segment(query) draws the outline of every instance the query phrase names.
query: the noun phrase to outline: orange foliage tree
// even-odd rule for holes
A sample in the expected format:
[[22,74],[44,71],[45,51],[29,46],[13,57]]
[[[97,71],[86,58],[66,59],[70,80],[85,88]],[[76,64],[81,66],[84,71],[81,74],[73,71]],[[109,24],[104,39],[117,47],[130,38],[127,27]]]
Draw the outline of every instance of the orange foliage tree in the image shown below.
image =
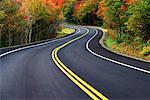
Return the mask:
[[74,7],[74,17],[75,17],[82,23],[83,22],[84,23],[95,24],[96,21],[95,20],[97,17],[96,13],[97,11],[99,0],[81,0],[77,2],[76,3]]
[[33,25],[34,23],[35,25],[36,21],[43,19],[45,19],[51,23],[61,20],[63,18],[61,13],[61,9],[63,1],[64,0],[22,0],[22,7],[20,8],[20,12],[23,16],[24,18],[27,22],[27,27],[28,25],[27,30],[28,30],[27,32],[29,35],[29,42],[31,42],[32,31]]
[[97,15],[103,19],[104,19],[105,15],[105,13],[107,9],[105,6],[105,0],[101,0],[101,2],[99,4]]
[[136,0],[124,0],[124,2],[125,2],[129,5],[130,5],[134,3],[138,1]]

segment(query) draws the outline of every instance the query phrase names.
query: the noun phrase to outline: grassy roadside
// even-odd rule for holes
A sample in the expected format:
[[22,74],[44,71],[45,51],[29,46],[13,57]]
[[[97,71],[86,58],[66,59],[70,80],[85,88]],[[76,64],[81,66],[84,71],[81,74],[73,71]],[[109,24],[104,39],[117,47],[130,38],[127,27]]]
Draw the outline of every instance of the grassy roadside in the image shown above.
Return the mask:
[[73,33],[75,32],[75,29],[69,28],[63,28],[59,31],[57,31],[57,35],[56,38],[60,38]]
[[104,42],[107,47],[112,50],[116,52],[117,52],[131,56],[145,60],[146,60],[150,61],[150,43],[142,43],[138,41],[134,41],[133,37],[127,36],[121,37],[123,38],[118,38],[114,37],[114,34],[110,32],[113,32],[109,30],[108,33],[108,37],[106,37]]
[[112,48],[112,47],[115,43],[113,39],[111,37],[107,37],[105,41],[105,43],[108,48]]

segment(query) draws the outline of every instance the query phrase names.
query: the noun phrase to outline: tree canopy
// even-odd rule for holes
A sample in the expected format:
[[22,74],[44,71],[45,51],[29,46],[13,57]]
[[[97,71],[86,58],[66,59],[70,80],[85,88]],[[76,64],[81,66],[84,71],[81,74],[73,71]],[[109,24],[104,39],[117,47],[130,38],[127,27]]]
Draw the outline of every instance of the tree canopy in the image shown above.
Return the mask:
[[[111,29],[117,31],[113,35],[115,36],[119,34],[121,35],[127,33],[128,33],[133,36],[138,36],[142,39],[146,41],[150,39],[150,5],[150,1],[148,0],[4,0],[0,1],[0,27],[1,37],[5,40],[1,40],[2,41],[3,41],[2,45],[13,45],[13,38],[20,37],[24,37],[24,40],[20,43],[27,43],[32,35],[34,35],[40,39],[43,39],[47,37],[49,33],[55,33],[60,22],[64,20],[71,23],[89,25],[93,25],[102,26],[108,29]],[[36,36],[35,33],[40,34],[40,37]],[[3,42],[6,40],[8,41]]]

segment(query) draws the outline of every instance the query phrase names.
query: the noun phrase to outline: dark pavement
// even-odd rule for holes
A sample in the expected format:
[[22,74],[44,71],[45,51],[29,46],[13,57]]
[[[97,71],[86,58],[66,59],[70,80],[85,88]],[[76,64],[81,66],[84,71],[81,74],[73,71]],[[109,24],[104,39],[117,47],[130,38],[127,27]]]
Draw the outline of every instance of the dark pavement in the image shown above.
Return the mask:
[[[62,73],[54,63],[51,57],[51,53],[53,49],[62,44],[68,41],[84,34],[87,31],[82,28],[80,33],[76,35],[76,34],[71,37],[54,42],[41,46],[19,51],[5,56],[0,59],[0,100],[74,100],[81,100],[86,99],[84,100],[90,99],[87,95]],[[58,55],[63,63],[74,72],[79,76],[104,95],[110,99],[118,99],[125,100],[123,99],[132,100],[146,100],[150,99],[150,75],[145,73],[128,68],[113,63],[102,59],[95,56],[88,52],[85,47],[86,43],[95,33],[94,29],[90,29],[90,33],[88,35],[58,51]],[[97,46],[91,46],[93,45],[97,45],[98,41],[94,39],[91,44],[90,48],[98,52]],[[128,59],[132,65],[135,65],[141,67],[135,60]],[[106,49],[99,49],[99,52],[103,52],[106,51],[104,55],[108,55]],[[146,66],[150,66],[149,62],[145,64],[146,63],[139,62]],[[111,53],[113,57],[116,54]],[[99,35],[103,34],[100,31]],[[97,38],[101,38],[98,35]]]

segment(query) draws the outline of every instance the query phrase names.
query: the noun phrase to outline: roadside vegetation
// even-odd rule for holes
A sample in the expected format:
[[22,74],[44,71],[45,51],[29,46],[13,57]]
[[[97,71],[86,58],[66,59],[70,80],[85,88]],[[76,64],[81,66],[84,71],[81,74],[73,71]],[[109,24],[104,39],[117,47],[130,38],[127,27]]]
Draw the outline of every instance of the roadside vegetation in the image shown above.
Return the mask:
[[57,36],[55,37],[59,38],[69,35],[75,32],[75,29],[69,28],[61,28],[61,29],[57,31]]
[[63,13],[67,21],[73,23],[78,24],[89,25],[93,25],[102,27],[108,30],[108,38],[105,39],[105,43],[107,47],[118,52],[148,60],[150,60],[150,0],[72,0],[68,1],[64,6]]
[[[131,3],[132,0],[129,1],[131,2],[127,2],[123,5],[126,5],[126,7],[121,7],[123,11],[124,12],[120,11],[120,14],[119,14],[117,19],[114,18],[114,22],[112,19],[108,22],[104,22],[105,26],[109,31],[108,33],[109,35],[109,39],[108,37],[105,42],[108,47],[109,45],[106,41],[114,40],[112,42],[113,44],[110,48],[115,51],[129,55],[147,60],[150,60],[150,19],[150,1],[148,0],[134,0]],[[109,17],[114,6],[110,5],[109,4],[106,12],[105,10],[105,15],[106,19],[108,19],[112,17]],[[105,5],[106,8],[107,6],[107,2],[110,0],[108,0]],[[116,5],[115,3],[114,1],[114,5]],[[108,14],[109,16],[106,15]],[[116,22],[118,21],[119,23]],[[112,5],[112,2],[111,3]],[[118,8],[117,9],[118,11]],[[105,21],[105,18],[104,19]],[[117,26],[118,25],[120,26]]]
[[4,47],[22,44],[26,44],[28,43],[46,39],[50,38],[54,38],[56,35],[57,30],[59,26],[59,23],[62,21],[63,17],[62,13],[61,12],[62,2],[58,2],[54,0],[1,0],[0,3],[0,38],[1,36],[0,43],[0,47]]
[[[150,0],[2,0],[0,3],[0,38],[1,36],[0,43],[0,47],[11,46],[13,45],[24,44],[45,39],[64,36],[72,32],[74,30],[66,29],[60,32],[61,28],[60,23],[64,22],[64,21],[69,23],[83,25],[90,25],[102,27],[108,30],[108,38],[106,38],[105,44],[111,49],[122,53],[148,60],[150,60]],[[66,34],[68,31],[72,31]]]

